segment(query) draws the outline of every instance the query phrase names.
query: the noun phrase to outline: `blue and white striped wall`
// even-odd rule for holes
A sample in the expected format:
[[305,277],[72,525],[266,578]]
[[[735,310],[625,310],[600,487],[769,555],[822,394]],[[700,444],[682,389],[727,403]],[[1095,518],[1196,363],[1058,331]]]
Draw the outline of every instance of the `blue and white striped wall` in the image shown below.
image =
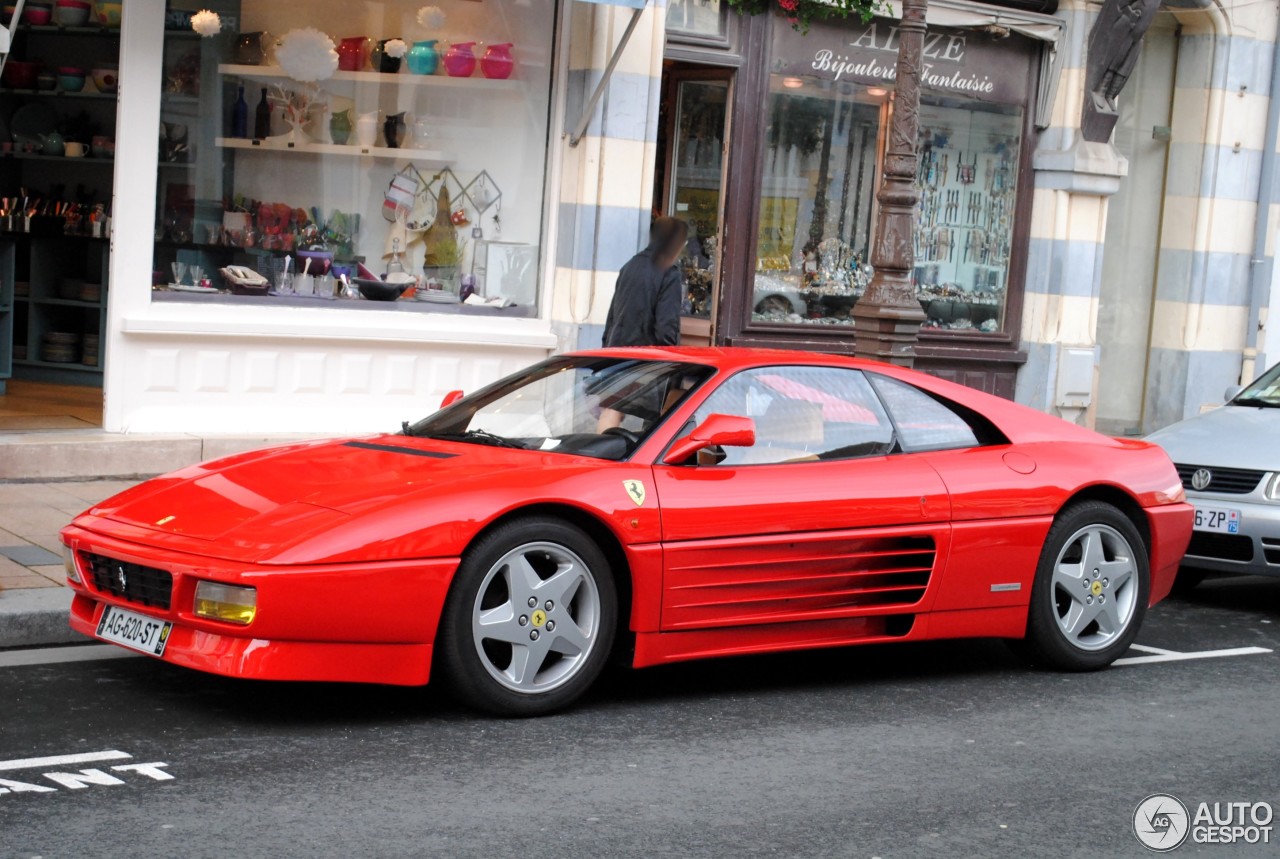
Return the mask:
[[[627,260],[647,243],[652,204],[666,8],[663,0],[647,6],[577,147],[562,146],[563,159],[559,172],[554,281],[551,292],[551,319],[562,349],[598,347],[618,271]],[[569,67],[563,132],[568,138],[582,117],[583,107],[596,87],[633,12],[626,8],[575,2],[570,10]]]
[[1250,327],[1259,323],[1250,313],[1254,267],[1270,282],[1274,238],[1261,258],[1254,258],[1254,233],[1261,201],[1270,206],[1277,189],[1260,187],[1263,150],[1265,144],[1277,21],[1275,5],[1240,2],[1225,6],[1174,10],[1182,27],[1175,84],[1172,125],[1144,415],[1145,429],[1154,429],[1220,404],[1224,389],[1261,371],[1249,342]]

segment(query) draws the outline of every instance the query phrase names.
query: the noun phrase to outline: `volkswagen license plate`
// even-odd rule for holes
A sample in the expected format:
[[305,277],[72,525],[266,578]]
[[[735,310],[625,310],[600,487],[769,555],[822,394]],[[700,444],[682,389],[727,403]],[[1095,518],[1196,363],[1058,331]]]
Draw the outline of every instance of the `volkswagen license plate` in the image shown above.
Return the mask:
[[1195,530],[1230,534],[1238,534],[1242,523],[1242,517],[1240,511],[1236,509],[1222,508],[1196,505],[1193,527]]
[[106,606],[96,630],[96,636],[100,639],[121,645],[150,655],[162,656],[173,624],[114,606]]

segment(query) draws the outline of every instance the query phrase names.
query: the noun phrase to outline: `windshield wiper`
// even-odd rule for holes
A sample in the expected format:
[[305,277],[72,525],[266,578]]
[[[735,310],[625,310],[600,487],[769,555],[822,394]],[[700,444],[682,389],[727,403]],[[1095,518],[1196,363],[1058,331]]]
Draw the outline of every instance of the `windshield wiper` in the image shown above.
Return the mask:
[[527,448],[523,445],[503,437],[481,429],[477,429],[458,433],[433,433],[426,437],[442,440],[453,441],[474,442],[494,446],[525,450]]
[[1257,397],[1238,397],[1230,402],[1233,405],[1239,405],[1266,408],[1280,408],[1280,402],[1275,402]]

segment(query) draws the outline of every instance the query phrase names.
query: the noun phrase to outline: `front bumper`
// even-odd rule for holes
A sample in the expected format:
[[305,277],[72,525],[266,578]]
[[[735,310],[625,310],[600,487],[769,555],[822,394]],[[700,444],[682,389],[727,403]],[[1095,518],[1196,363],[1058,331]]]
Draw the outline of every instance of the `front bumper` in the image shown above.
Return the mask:
[[[82,582],[67,581],[75,593],[70,613],[70,627],[92,638],[107,604],[174,623],[162,657],[163,661],[226,676],[268,680],[344,681],[410,685],[424,685],[429,679],[433,643],[444,599],[458,563],[457,558],[298,567],[247,565],[144,546],[71,526],[61,536],[75,553]],[[122,596],[96,584],[83,558],[89,553],[170,573],[172,579],[167,608]],[[200,579],[257,588],[257,611],[253,621],[244,626],[196,617],[192,611],[195,586]]]
[[1183,565],[1190,568],[1219,572],[1280,577],[1280,503],[1265,501],[1260,489],[1248,495],[1187,491],[1188,501],[1192,504],[1239,510],[1241,515],[1241,525],[1238,534],[1222,534],[1214,532],[1194,531]]

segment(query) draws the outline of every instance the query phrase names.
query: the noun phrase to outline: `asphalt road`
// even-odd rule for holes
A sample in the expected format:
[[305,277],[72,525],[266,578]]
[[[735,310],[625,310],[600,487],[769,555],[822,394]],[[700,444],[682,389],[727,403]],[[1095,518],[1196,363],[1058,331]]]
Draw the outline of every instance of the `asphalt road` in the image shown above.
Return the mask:
[[[1141,662],[1081,676],[1025,669],[999,642],[983,641],[864,648],[720,661],[613,674],[573,712],[539,720],[501,721],[472,716],[435,690],[240,682],[185,671],[144,657],[0,668],[0,779],[42,789],[0,793],[0,856],[43,857],[656,857],[1147,856],[1130,828],[1135,805],[1150,793],[1169,792],[1187,802],[1267,801],[1280,808],[1280,582],[1245,579],[1207,583],[1190,598],[1168,601],[1149,614],[1139,644],[1180,653],[1258,646],[1275,652],[1202,659]],[[1188,844],[1173,855],[1276,856],[1280,846]],[[23,759],[108,752],[117,757],[66,764],[21,764]],[[88,770],[105,785],[48,777]]]

